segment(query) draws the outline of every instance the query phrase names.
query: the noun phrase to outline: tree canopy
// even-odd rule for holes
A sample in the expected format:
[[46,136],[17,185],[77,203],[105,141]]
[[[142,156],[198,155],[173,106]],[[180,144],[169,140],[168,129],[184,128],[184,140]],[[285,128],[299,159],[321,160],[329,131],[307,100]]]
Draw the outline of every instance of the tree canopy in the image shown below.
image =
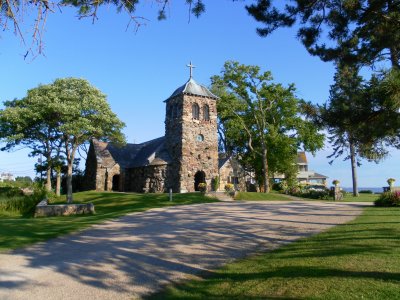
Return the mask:
[[5,109],[0,111],[0,139],[6,142],[5,151],[21,144],[32,148],[32,155],[46,154],[48,173],[54,164],[55,168],[60,157],[59,151],[62,152],[67,162],[67,201],[72,202],[72,169],[78,147],[94,138],[120,143],[124,143],[125,139],[120,130],[125,126],[111,110],[104,94],[84,79],[70,78],[56,79],[52,84],[42,85],[28,91],[27,96],[20,100],[9,101],[4,103]]
[[[313,1],[299,0],[274,1],[269,0],[257,0],[257,3],[247,6],[248,12],[259,22],[265,26],[256,29],[261,36],[266,36],[281,27],[290,27],[299,24],[297,35],[311,55],[318,55],[323,61],[335,61],[339,59],[348,64],[353,63],[365,65],[370,65],[383,60],[389,60],[394,68],[400,68],[400,9],[400,0],[349,0],[335,1],[317,0]],[[281,2],[286,2],[285,6]]]
[[357,171],[357,166],[361,164],[359,158],[364,158],[377,161],[386,155],[385,150],[379,147],[379,141],[374,140],[372,143],[364,143],[360,137],[362,131],[365,126],[365,116],[369,113],[368,109],[370,106],[369,100],[366,96],[366,85],[360,75],[359,77],[357,68],[344,66],[345,67],[338,67],[335,77],[335,84],[331,86],[329,102],[319,108],[319,116],[323,126],[328,130],[329,136],[329,141],[332,145],[333,149],[333,153],[327,158],[333,158],[331,162],[336,158],[343,155],[345,160],[350,159],[351,163],[353,190],[353,196],[358,196]]
[[231,152],[238,155],[244,163],[250,166],[261,179],[265,191],[269,191],[269,177],[275,173],[290,173],[297,172],[295,161],[298,149],[302,148],[307,151],[314,152],[323,146],[323,135],[317,132],[316,128],[311,122],[304,119],[302,115],[302,101],[296,97],[294,85],[284,86],[272,82],[273,78],[270,72],[262,72],[258,66],[248,66],[232,61],[227,61],[220,75],[212,77],[213,90],[222,98],[218,101],[219,123],[220,136],[224,139],[223,146],[227,152]]
[[[246,8],[248,13],[263,26],[256,30],[262,36],[267,36],[278,28],[299,25],[297,35],[310,53],[318,56],[325,61],[336,61],[340,56],[342,60],[368,65],[374,64],[375,62],[388,59],[395,68],[400,68],[400,33],[398,29],[400,25],[400,0],[349,0],[335,1],[317,0],[313,1],[303,0],[288,0],[284,1],[262,0],[253,0]],[[118,12],[126,12],[136,25],[140,26],[146,17],[135,15],[137,6],[145,1],[110,0],[96,1],[91,2],[79,0],[61,0],[57,1],[39,0],[30,1],[24,0],[18,1],[2,0],[0,4],[0,26],[6,29],[12,24],[17,34],[21,36],[24,42],[24,36],[21,25],[27,12],[34,11],[36,15],[32,31],[33,44],[41,51],[41,36],[48,14],[53,12],[63,7],[73,7],[77,9],[77,15],[78,19],[90,17],[95,21],[100,7],[114,5]],[[184,4],[189,7],[189,13],[197,17],[206,11],[206,5],[204,0],[185,0]],[[158,20],[166,19],[166,10],[172,1],[166,0],[155,0],[158,11]],[[343,56],[343,48],[351,50]]]

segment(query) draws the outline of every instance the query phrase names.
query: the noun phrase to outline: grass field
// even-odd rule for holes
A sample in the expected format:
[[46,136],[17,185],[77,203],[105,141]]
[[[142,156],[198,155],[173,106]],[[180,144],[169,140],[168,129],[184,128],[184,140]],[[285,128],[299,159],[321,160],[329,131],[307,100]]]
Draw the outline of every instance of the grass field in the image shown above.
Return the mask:
[[96,214],[75,216],[40,218],[27,218],[15,213],[4,213],[0,215],[0,251],[3,251],[17,248],[64,234],[85,228],[93,224],[101,222],[108,219],[115,218],[128,213],[144,211],[152,208],[178,205],[202,203],[215,202],[215,199],[205,197],[199,193],[185,194],[174,194],[173,201],[170,202],[167,194],[146,194],[94,192],[83,192],[74,194],[74,201],[77,203],[85,203],[92,202],[95,206]]
[[[282,200],[285,201],[292,200],[286,196],[274,191],[268,193],[244,192],[238,192],[237,196],[235,196],[235,200],[264,201]],[[372,202],[376,200],[379,196],[378,194],[359,194],[359,197],[353,197],[351,193],[347,193],[347,194],[342,201],[345,202]],[[332,201],[334,200],[322,200],[305,198],[295,197],[307,201]]]
[[170,286],[160,293],[148,298],[153,299],[400,299],[400,208],[380,208],[370,207],[365,209],[364,214],[348,224],[340,225],[316,236],[298,241],[271,252],[257,255],[231,263],[200,280],[189,281],[181,285]]
[[379,198],[379,194],[368,194],[360,193],[358,197],[355,197],[351,194],[353,193],[347,193],[343,200],[345,202],[372,202],[378,199]]
[[265,193],[247,192],[238,192],[236,196],[235,195],[235,200],[263,201],[276,200],[282,200],[286,201],[290,200],[289,198],[284,195],[280,194],[276,192]]

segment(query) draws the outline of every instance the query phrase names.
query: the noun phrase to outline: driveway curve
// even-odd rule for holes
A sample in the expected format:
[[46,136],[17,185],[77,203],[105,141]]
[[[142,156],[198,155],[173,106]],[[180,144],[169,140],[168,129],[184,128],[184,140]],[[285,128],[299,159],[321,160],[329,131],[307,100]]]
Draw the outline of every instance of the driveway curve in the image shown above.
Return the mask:
[[0,255],[0,299],[134,299],[155,291],[167,283],[179,280],[188,276],[214,269],[234,259],[259,251],[267,251],[300,238],[314,234],[327,229],[335,225],[347,222],[359,215],[366,204],[359,203],[285,202],[229,202],[170,207],[132,214],[94,226],[82,232],[61,237],[8,253]]

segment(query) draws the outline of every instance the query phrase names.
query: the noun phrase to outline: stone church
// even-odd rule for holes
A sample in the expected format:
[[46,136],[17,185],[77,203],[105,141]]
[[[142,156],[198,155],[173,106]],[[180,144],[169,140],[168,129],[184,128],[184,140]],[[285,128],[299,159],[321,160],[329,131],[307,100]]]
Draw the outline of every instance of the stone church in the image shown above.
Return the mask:
[[85,174],[87,189],[101,191],[164,192],[170,189],[174,192],[190,192],[197,191],[199,183],[205,182],[210,191],[212,179],[223,173],[223,183],[231,181],[237,185],[244,185],[243,169],[239,168],[234,168],[223,158],[219,159],[218,152],[217,121],[217,113],[216,102],[218,98],[205,87],[195,82],[190,71],[190,78],[184,85],[178,88],[164,101],[166,106],[165,123],[165,136],[139,144],[128,144],[122,147],[92,139],[87,158]]

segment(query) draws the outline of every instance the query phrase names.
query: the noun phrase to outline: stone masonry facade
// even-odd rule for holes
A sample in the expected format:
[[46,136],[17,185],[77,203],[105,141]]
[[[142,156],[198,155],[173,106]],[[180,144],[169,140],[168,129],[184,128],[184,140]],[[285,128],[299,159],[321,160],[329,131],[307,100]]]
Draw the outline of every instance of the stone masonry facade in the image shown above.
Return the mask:
[[[192,192],[196,190],[196,182],[195,177],[198,172],[204,172],[204,180],[210,188],[212,178],[218,175],[218,149],[216,100],[205,97],[189,95],[180,95],[167,101],[166,127],[166,146],[172,159],[175,164],[171,166],[171,186],[174,192]],[[193,117],[193,107],[197,105],[199,109],[198,117]],[[205,114],[206,110],[209,113]]]

